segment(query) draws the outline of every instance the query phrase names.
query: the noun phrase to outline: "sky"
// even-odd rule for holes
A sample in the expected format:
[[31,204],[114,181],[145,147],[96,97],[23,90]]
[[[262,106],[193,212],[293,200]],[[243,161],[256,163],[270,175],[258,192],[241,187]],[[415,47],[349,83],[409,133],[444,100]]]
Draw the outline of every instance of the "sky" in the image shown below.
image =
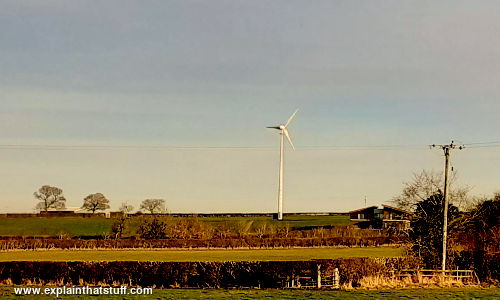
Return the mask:
[[279,132],[264,128],[285,122],[295,109],[300,109],[289,129],[297,150],[287,147],[285,155],[285,212],[325,211],[342,212],[365,206],[387,203],[402,191],[403,183],[422,170],[443,170],[443,153],[426,145],[450,143],[451,139],[471,146],[452,152],[452,164],[459,177],[458,184],[471,186],[473,195],[491,195],[500,189],[500,143],[479,147],[472,143],[500,142],[500,4],[497,0],[459,1],[294,1],[183,0],[175,1],[30,1],[0,0],[0,201],[0,212],[31,212],[36,204],[33,193],[44,184],[63,188],[69,207],[78,207],[88,194],[100,192],[108,197],[113,211],[126,201],[136,207],[146,198],[164,198],[170,212],[269,212],[277,210],[279,151]]

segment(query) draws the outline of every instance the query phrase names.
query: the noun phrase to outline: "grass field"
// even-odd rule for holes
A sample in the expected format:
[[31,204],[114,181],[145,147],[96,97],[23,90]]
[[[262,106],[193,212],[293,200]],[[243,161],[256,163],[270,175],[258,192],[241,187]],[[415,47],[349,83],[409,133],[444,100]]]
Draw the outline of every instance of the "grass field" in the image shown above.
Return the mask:
[[199,218],[199,220],[203,220],[213,224],[221,223],[229,221],[242,221],[246,220],[261,221],[268,221],[272,224],[289,224],[293,228],[303,228],[323,226],[335,226],[349,224],[349,216],[299,216],[284,216],[283,221],[273,220],[269,217],[209,217]]
[[92,235],[93,236],[111,232],[112,220],[98,217],[94,218],[70,217],[49,218],[27,217],[25,218],[0,218],[0,236],[56,236],[60,234],[68,234],[74,236]]
[[362,248],[308,248],[298,249],[248,250],[55,250],[33,251],[16,251],[0,252],[0,261],[180,261],[263,261],[329,259],[352,257],[391,257],[402,256],[403,252],[402,248],[390,247],[366,247]]
[[[110,299],[348,299],[352,300],[369,299],[500,299],[500,288],[490,288],[486,289],[474,288],[421,289],[381,290],[358,290],[346,291],[312,290],[243,290],[203,289],[159,289],[153,290],[153,295],[143,296],[104,296],[101,298]],[[0,298],[5,299],[54,299],[54,295],[48,296],[18,296],[14,295],[14,287],[4,286],[0,288]],[[60,296],[60,299],[88,299],[89,295],[81,295],[79,296]]]
[[[111,232],[113,220],[100,217],[87,218],[77,217],[60,217],[44,218],[40,217],[12,218],[5,218],[0,218],[0,236],[57,236],[61,234],[66,234],[72,236],[93,236],[107,234]],[[245,220],[262,221],[266,220],[274,224],[278,224],[283,225],[288,223],[293,228],[308,228],[320,226],[333,226],[347,224],[350,222],[348,216],[286,216],[283,222],[277,221],[267,217],[201,217],[197,219],[214,225],[226,222],[237,222]],[[135,225],[133,220],[139,220],[133,217],[131,223]]]

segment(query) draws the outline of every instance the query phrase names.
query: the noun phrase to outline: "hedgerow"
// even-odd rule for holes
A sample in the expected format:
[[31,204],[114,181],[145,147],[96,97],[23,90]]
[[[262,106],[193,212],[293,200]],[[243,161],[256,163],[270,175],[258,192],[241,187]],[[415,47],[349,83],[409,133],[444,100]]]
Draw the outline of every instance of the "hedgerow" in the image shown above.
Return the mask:
[[418,267],[419,262],[411,258],[347,258],[345,259],[301,261],[224,262],[133,262],[125,261],[103,262],[0,262],[0,282],[7,282],[19,285],[28,283],[69,285],[133,285],[137,286],[215,288],[244,287],[278,288],[283,286],[283,281],[303,273],[316,274],[319,263],[322,274],[327,274],[332,272],[334,268],[338,268],[341,275],[340,284],[350,283],[354,286],[359,285],[359,281],[366,276],[390,276],[390,272],[395,269],[413,268]]
[[377,246],[399,242],[389,237],[320,237],[288,238],[266,237],[260,238],[253,236],[247,237],[220,238],[206,239],[181,239],[177,238],[161,239],[90,239],[77,238],[69,239],[45,238],[4,238],[0,239],[0,250],[8,250],[21,249],[25,250],[44,249],[96,249],[147,248],[275,248],[298,247],[314,247],[337,246],[358,247]]

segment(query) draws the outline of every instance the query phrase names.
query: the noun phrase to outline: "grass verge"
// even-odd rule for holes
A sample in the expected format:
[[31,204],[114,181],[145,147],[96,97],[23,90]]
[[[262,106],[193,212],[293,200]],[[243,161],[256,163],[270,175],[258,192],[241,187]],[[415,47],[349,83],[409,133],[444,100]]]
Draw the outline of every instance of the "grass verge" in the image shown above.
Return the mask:
[[[369,299],[500,299],[500,288],[489,288],[487,289],[475,288],[425,289],[382,290],[371,291],[363,290],[340,291],[322,290],[280,290],[270,289],[266,290],[218,289],[154,289],[153,295],[141,296],[124,295],[114,296],[106,296],[105,299],[348,299],[352,300]],[[0,287],[0,298],[5,299],[54,299],[54,295],[46,296],[22,296],[14,295],[14,287],[8,286]],[[76,295],[68,296],[62,296],[57,299],[88,299],[89,295]]]

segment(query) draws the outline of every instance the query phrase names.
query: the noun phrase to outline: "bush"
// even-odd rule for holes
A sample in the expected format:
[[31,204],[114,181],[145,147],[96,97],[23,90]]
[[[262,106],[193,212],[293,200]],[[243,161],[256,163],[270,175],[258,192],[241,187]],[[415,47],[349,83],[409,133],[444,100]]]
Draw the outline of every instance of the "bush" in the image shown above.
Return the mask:
[[141,223],[139,228],[139,232],[141,237],[147,239],[160,239],[165,238],[166,234],[166,230],[167,226],[165,222],[156,217],[151,217],[153,218],[144,218]]

